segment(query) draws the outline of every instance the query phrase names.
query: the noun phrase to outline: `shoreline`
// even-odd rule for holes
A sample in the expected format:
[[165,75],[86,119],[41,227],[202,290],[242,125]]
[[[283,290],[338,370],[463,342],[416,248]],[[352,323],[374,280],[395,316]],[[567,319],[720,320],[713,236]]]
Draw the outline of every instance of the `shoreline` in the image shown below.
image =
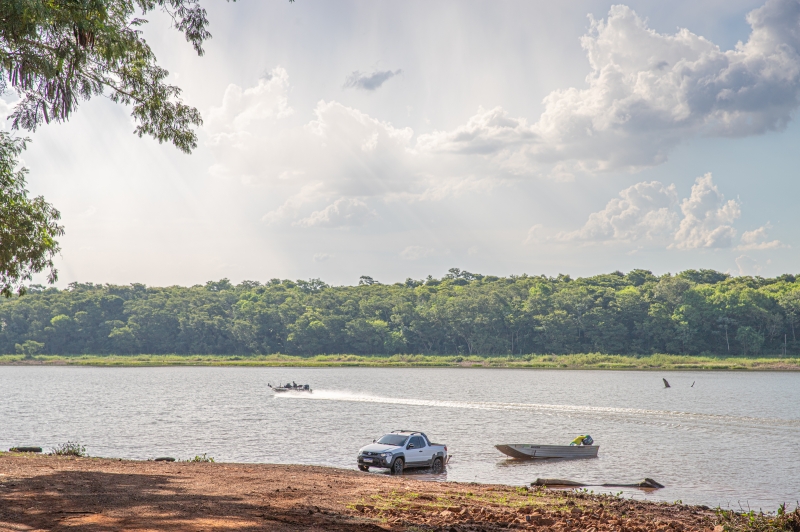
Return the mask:
[[[752,531],[750,516],[696,506],[641,501],[580,491],[418,480],[419,475],[393,476],[317,466],[262,464],[163,462],[94,458],[75,458],[0,452],[0,530],[79,528],[105,530],[142,529],[271,530],[452,531],[484,530],[625,531],[675,530],[689,532]],[[754,516],[755,522],[772,526],[771,530],[793,530],[800,525],[800,514],[796,511],[781,516]]]
[[220,355],[141,355],[42,355],[27,359],[21,355],[0,355],[0,366],[87,366],[112,367],[214,366],[253,367],[346,367],[415,368],[419,367],[444,368],[556,369],[583,370],[684,371],[800,371],[800,358],[763,357],[759,358],[731,357],[724,358],[676,355],[655,355],[643,356],[588,354],[564,355],[529,355],[517,357],[502,356],[494,357],[472,356],[397,355],[389,356],[337,355],[320,355],[307,357],[286,355],[254,355],[250,356]]

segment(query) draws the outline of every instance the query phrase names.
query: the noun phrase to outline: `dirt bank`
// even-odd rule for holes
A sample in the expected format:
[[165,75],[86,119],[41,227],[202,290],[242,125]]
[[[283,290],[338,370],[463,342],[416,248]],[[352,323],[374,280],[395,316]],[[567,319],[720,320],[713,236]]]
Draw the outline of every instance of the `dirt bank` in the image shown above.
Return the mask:
[[322,467],[251,464],[142,462],[86,458],[69,458],[5,453],[0,456],[0,531],[21,530],[71,530],[94,531],[125,530],[340,530],[344,531],[415,530],[456,531],[526,529],[542,530],[621,531],[722,531],[717,514],[707,508],[639,502],[558,491],[457,483],[424,482],[410,477],[395,477]]

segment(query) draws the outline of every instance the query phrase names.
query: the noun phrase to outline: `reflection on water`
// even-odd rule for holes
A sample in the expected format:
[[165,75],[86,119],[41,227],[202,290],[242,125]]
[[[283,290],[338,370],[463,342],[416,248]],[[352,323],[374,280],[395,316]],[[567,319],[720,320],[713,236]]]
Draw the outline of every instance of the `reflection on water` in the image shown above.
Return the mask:
[[[185,459],[206,452],[219,461],[302,463],[354,468],[357,450],[382,434],[399,428],[425,431],[432,440],[446,443],[453,457],[445,474],[433,477],[422,472],[410,473],[419,479],[526,484],[539,477],[571,479],[593,484],[635,482],[650,476],[668,487],[651,493],[626,489],[631,496],[736,508],[774,510],[780,502],[794,503],[800,493],[800,447],[794,445],[800,424],[800,373],[669,373],[671,388],[664,389],[659,372],[462,369],[295,368],[140,368],[0,367],[0,386],[5,396],[0,405],[0,449],[29,443],[49,447],[70,440],[82,441],[92,455],[144,459],[167,454]],[[587,460],[521,461],[507,459],[493,447],[499,443],[568,444],[576,435],[589,433],[600,447],[599,458]],[[309,382],[314,394],[272,394],[266,382]]]

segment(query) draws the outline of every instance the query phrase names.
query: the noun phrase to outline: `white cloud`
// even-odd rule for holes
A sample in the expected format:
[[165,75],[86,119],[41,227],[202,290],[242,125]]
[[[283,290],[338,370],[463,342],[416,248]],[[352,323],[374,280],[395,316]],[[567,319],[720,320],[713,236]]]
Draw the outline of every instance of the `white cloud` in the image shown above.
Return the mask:
[[732,224],[741,214],[740,205],[734,200],[724,201],[724,197],[713,183],[711,174],[707,173],[702,177],[698,177],[692,188],[690,197],[683,200],[681,204],[681,210],[684,216],[676,233],[673,246],[679,249],[708,248],[730,248],[737,233]]
[[[600,243],[630,243],[675,249],[733,248],[737,231],[733,224],[741,215],[741,208],[736,200],[726,200],[714,182],[710,173],[696,179],[689,196],[679,202],[674,184],[666,186],[657,181],[638,183],[621,191],[618,198],[610,200],[604,209],[590,214],[582,228],[572,231],[563,231],[548,237],[548,230],[540,223],[529,229],[525,243],[550,241]],[[780,240],[767,240],[767,231],[771,226],[767,224],[755,230],[744,232],[737,250],[763,250],[784,247]]]
[[278,119],[290,116],[294,111],[288,104],[287,92],[289,80],[287,71],[281,67],[275,67],[268,76],[259,80],[257,85],[244,90],[235,84],[229,84],[224,93],[221,106],[212,108],[207,116],[205,130],[212,134],[212,139],[219,141],[226,135],[247,135],[250,124],[270,119]]
[[323,183],[321,190],[331,200],[343,196],[353,197],[382,195],[391,190],[407,190],[413,183],[414,172],[409,168],[408,149],[413,131],[408,128],[397,128],[337,102],[320,101],[314,110],[314,119],[302,126],[296,126],[283,120],[292,113],[288,103],[289,79],[285,69],[276,67],[269,80],[259,80],[258,86],[244,90],[234,84],[227,88],[221,106],[211,109],[205,130],[209,135],[208,145],[217,161],[211,172],[218,176],[250,177],[249,182],[300,188],[315,183]]
[[324,194],[320,191],[323,187],[323,183],[317,182],[304,185],[299,191],[286,199],[283,204],[276,209],[265,214],[262,219],[270,224],[278,222],[286,218],[294,216],[305,205],[324,197]]
[[338,227],[363,225],[372,218],[376,217],[376,213],[367,206],[363,201],[356,199],[340,198],[330,205],[321,210],[313,212],[307,217],[294,222],[294,224],[303,227]]
[[759,262],[748,255],[742,255],[734,259],[738,268],[739,275],[748,275],[752,276],[759,275],[763,269]]
[[482,193],[487,193],[504,184],[508,184],[508,180],[495,177],[478,177],[471,175],[466,175],[458,177],[437,176],[426,176],[417,183],[422,186],[413,191],[387,194],[387,200],[420,201],[439,201],[450,198],[450,199],[467,194]]
[[[551,175],[565,180],[580,172],[639,168],[664,162],[673,147],[690,135],[750,135],[784,127],[800,101],[800,37],[788,30],[800,21],[800,3],[796,0],[772,0],[746,17],[752,28],[749,40],[728,51],[685,29],[669,35],[655,32],[627,6],[613,6],[605,20],[594,20],[582,41],[591,68],[584,87],[552,91],[544,100],[545,110],[535,123],[512,116],[502,108],[481,109],[464,124],[450,130],[415,135],[411,128],[397,126],[335,101],[319,101],[313,109],[313,117],[303,123],[290,105],[289,74],[280,66],[250,89],[229,85],[219,106],[207,113],[207,144],[216,159],[211,174],[270,190],[263,220],[313,229],[364,225],[391,201],[440,201],[461,194],[476,194],[514,181],[513,175]],[[697,180],[690,197],[679,202],[675,187],[655,181],[639,183],[622,191],[601,210],[590,215],[580,229],[555,233],[538,226],[530,229],[525,242],[624,242],[687,249],[710,248],[769,249],[781,244],[746,232],[739,244],[734,222],[741,214],[736,200],[725,201],[709,175]],[[351,74],[348,86],[375,89],[400,71]],[[403,257],[418,256],[413,245]]]
[[479,108],[477,114],[471,117],[465,125],[459,127],[452,131],[437,131],[430,134],[419,135],[417,142],[417,148],[427,151],[467,154],[491,154],[533,141],[538,137],[534,130],[529,126],[524,118],[511,118],[500,106],[490,110]]
[[439,201],[461,195],[488,191],[504,182],[504,178],[467,159],[431,153],[414,148],[412,129],[398,127],[335,101],[319,101],[313,111],[313,118],[304,124],[287,118],[292,114],[288,96],[290,90],[289,77],[284,68],[276,67],[268,79],[260,80],[256,87],[245,89],[232,85],[227,88],[220,106],[212,109],[205,130],[209,136],[208,145],[216,161],[210,171],[214,176],[226,179],[234,178],[247,186],[268,188],[271,200],[280,199],[282,203],[263,214],[263,220],[270,224],[287,221],[296,226],[313,228],[363,225],[368,219],[377,215],[375,207],[391,202]]
[[409,151],[409,144],[413,133],[410,128],[395,128],[391,124],[377,120],[364,113],[336,102],[320,102],[315,110],[316,118],[304,127],[305,143],[291,147],[298,152],[296,164],[309,169],[308,174],[318,176],[328,189],[345,196],[382,196],[392,192],[411,190],[419,179],[419,173]]
[[555,239],[565,241],[575,240],[592,241],[603,241],[612,240],[630,242],[641,240],[651,240],[662,239],[673,232],[676,225],[678,217],[673,208],[677,203],[677,195],[675,185],[666,186],[657,181],[638,183],[620,192],[619,198],[611,199],[603,210],[591,214],[583,227],[576,231],[558,234]]
[[326,262],[333,258],[335,258],[335,254],[321,253],[316,253],[313,257],[314,262]]
[[767,230],[772,227],[769,223],[759,228],[751,231],[745,231],[742,235],[740,245],[735,249],[742,250],[760,250],[773,249],[783,247],[783,244],[778,240],[767,241]]
[[369,74],[355,71],[347,77],[344,86],[346,88],[354,88],[371,91],[377,90],[384,83],[393,77],[402,73],[402,70],[399,69],[394,71],[376,71]]
[[545,236],[546,230],[543,224],[535,224],[528,230],[524,244],[533,243],[539,243],[544,241],[548,238]]
[[292,113],[288,101],[289,79],[285,69],[277,67],[268,80],[260,80],[257,86],[244,90],[234,85],[227,87],[221,106],[211,110],[205,131],[209,134],[208,145],[217,161],[211,169],[212,175],[224,178],[236,178],[246,185],[270,187],[273,196],[283,197],[283,203],[263,216],[269,224],[288,219],[302,227],[331,227],[360,224],[375,214],[363,201],[368,198],[420,198],[433,181],[421,168],[446,178],[447,172],[437,173],[426,156],[415,154],[410,144],[413,133],[410,128],[398,128],[337,102],[319,101],[313,112],[313,119],[302,125],[285,120]]
[[426,257],[430,255],[434,252],[434,249],[426,247],[420,246],[408,246],[399,254],[403,259],[410,260],[418,260],[422,258]]
[[524,118],[511,118],[503,109],[479,110],[466,124],[451,131],[419,136],[417,148],[430,151],[492,155],[504,166],[517,172],[550,173],[563,177],[582,171],[633,170],[665,162],[671,150],[684,139],[700,134],[723,136],[746,136],[784,128],[800,103],[800,5],[797,0],[771,0],[746,16],[752,29],[748,41],[726,51],[703,37],[681,28],[676,34],[659,34],[631,9],[621,4],[612,7],[606,20],[591,19],[590,31],[580,39],[591,67],[585,88],[571,88],[552,91],[544,100],[545,110],[536,123],[528,126]]

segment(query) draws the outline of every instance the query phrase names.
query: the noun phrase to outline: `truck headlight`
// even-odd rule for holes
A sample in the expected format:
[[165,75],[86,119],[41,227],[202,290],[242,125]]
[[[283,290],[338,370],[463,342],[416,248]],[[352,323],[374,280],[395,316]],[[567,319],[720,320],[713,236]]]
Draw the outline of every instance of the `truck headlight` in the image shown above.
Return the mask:
[[381,455],[380,456],[387,459],[391,459],[392,453],[388,452],[390,453],[381,453]]

